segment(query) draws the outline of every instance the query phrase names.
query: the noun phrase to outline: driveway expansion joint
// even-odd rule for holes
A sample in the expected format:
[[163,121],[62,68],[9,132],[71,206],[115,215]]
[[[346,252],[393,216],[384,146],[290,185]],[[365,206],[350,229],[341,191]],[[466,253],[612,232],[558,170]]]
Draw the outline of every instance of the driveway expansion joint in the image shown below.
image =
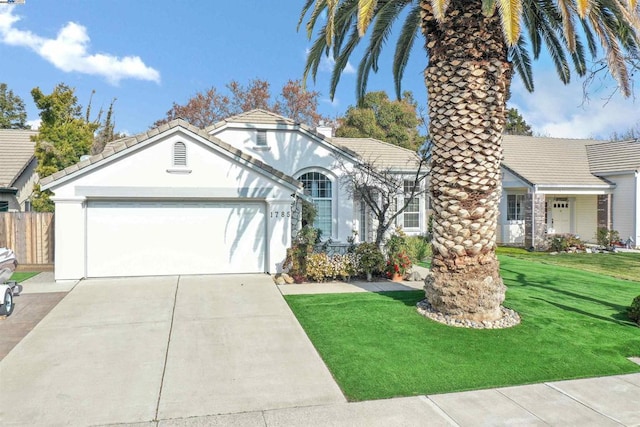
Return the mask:
[[176,280],[176,284],[173,303],[170,326],[169,327],[169,334],[167,339],[167,343],[164,360],[162,373],[158,395],[154,419],[153,421],[157,423],[159,421],[158,418],[161,399],[164,382],[167,366],[168,357],[170,349],[171,338],[173,331],[173,327],[174,323],[176,306],[177,302],[177,296],[179,288],[180,280],[180,276],[178,276]]

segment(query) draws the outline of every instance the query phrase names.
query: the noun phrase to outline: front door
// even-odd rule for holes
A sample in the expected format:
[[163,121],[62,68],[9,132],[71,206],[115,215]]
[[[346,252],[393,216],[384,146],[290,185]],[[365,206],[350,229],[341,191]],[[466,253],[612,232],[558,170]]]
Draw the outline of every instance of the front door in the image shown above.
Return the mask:
[[556,234],[565,234],[571,232],[571,219],[570,214],[569,201],[561,201],[553,201],[552,206],[552,227],[555,231]]

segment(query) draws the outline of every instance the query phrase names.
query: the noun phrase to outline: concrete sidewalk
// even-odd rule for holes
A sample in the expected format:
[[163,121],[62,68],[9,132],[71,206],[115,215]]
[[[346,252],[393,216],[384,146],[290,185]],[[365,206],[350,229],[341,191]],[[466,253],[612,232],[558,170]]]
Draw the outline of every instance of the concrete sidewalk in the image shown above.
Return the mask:
[[[264,275],[201,276],[87,280],[79,283],[0,363],[0,426],[55,425],[220,426],[422,426],[531,425],[629,426],[640,425],[640,373],[634,374],[445,394],[348,403],[270,278]],[[280,288],[281,293],[356,292],[421,288],[421,282],[384,282],[295,285]],[[55,288],[40,284],[44,291]]]

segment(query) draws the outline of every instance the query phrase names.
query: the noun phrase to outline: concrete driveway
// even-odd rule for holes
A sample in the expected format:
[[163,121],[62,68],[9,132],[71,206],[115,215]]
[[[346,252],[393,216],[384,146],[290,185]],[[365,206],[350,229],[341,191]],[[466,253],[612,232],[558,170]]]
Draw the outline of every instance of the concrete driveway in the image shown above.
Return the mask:
[[129,423],[339,403],[346,401],[327,369],[269,277],[265,275],[235,275],[231,276],[193,276],[87,280],[79,283],[0,363],[0,425],[90,425]]

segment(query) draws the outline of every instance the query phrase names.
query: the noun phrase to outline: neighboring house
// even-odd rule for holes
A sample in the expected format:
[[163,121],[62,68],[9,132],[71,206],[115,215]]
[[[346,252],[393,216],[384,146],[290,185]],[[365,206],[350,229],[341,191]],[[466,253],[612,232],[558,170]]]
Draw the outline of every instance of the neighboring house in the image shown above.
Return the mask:
[[[375,140],[357,141],[334,139],[288,119],[263,110],[256,110],[227,119],[204,130],[178,119],[139,135],[109,143],[102,153],[42,179],[42,188],[52,190],[56,209],[56,281],[86,277],[279,272],[298,225],[298,199],[303,197],[314,201],[318,209],[316,225],[323,230],[324,237],[345,243],[355,229],[369,236],[374,225],[359,202],[353,200],[342,179],[363,159],[383,162],[402,176],[416,166],[416,153]],[[425,231],[425,202],[420,198],[417,224],[414,212],[402,220],[415,233]]]
[[38,131],[27,130],[0,129],[0,212],[15,211],[30,211],[30,198],[35,184],[38,178],[35,171],[37,163],[34,153],[35,143],[31,139]]
[[546,138],[506,135],[503,142],[504,156],[502,171],[503,194],[501,202],[497,238],[499,244],[508,244],[539,248],[543,246],[548,235],[568,233],[578,235],[583,241],[596,242],[597,228],[605,227],[619,231],[622,239],[632,238],[637,246],[640,235],[640,184],[637,177],[640,166],[640,141],[606,142],[594,140]]

